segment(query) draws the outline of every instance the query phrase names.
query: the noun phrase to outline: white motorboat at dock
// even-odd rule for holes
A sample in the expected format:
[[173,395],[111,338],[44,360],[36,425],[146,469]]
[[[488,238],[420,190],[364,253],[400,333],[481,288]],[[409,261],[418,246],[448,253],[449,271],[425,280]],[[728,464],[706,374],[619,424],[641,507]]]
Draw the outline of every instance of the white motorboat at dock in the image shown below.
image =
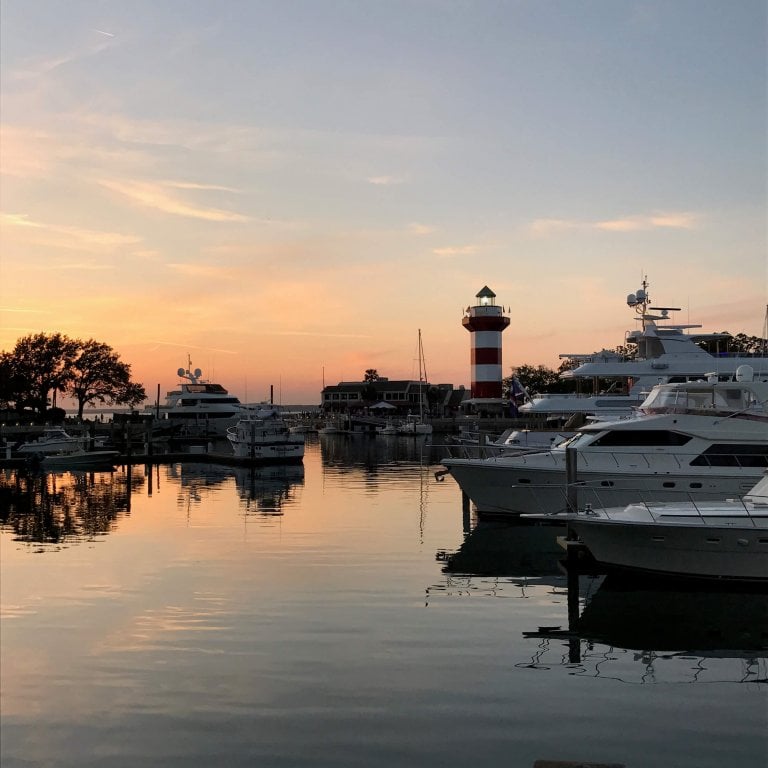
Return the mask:
[[566,523],[588,549],[597,562],[608,567],[675,576],[768,582],[768,475],[766,475],[742,498],[727,498],[719,501],[637,502],[621,507],[594,509],[588,505],[578,511],[554,516],[535,516],[541,519]]
[[639,499],[651,501],[687,500],[690,493],[698,500],[741,496],[749,490],[768,467],[768,381],[756,381],[750,367],[742,366],[733,382],[716,381],[659,385],[652,390],[635,417],[585,425],[570,439],[548,451],[475,459],[445,458],[443,465],[480,512],[511,514],[561,511],[566,507],[569,493],[566,481],[568,454],[576,459],[575,487],[580,503],[600,507],[628,504]]
[[303,435],[292,433],[287,424],[281,417],[277,409],[270,405],[262,405],[259,409],[248,412],[241,417],[236,424],[227,430],[227,436],[236,457],[258,463],[284,463],[301,462],[304,456],[305,442]]
[[21,456],[29,457],[34,456],[42,456],[80,451],[83,446],[83,440],[79,437],[73,436],[60,427],[48,427],[43,430],[42,434],[17,446],[13,452]]
[[79,449],[75,451],[46,455],[39,459],[39,467],[44,470],[70,470],[87,469],[110,468],[119,462],[119,452],[115,450],[100,450],[88,451]]

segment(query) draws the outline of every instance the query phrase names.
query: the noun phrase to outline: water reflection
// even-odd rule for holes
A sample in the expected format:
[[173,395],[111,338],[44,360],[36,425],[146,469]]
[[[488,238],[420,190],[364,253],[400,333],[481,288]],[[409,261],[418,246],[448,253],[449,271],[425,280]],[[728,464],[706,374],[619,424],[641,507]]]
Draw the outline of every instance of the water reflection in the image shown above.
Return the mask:
[[132,497],[144,492],[150,498],[169,480],[175,488],[178,506],[187,509],[202,502],[207,493],[234,485],[243,515],[281,515],[284,505],[294,503],[296,490],[304,485],[304,467],[300,465],[278,465],[266,467],[230,467],[201,463],[182,463],[167,465],[137,465],[117,471],[100,471],[32,472],[25,470],[7,470],[0,472],[0,527],[13,532],[13,540],[33,544],[57,545],[87,541],[114,531],[121,517],[130,514]]
[[427,590],[428,596],[439,591],[449,595],[482,594],[498,597],[529,597],[544,586],[546,594],[567,596],[567,577],[560,563],[564,553],[556,540],[565,530],[559,526],[545,526],[522,521],[479,519],[465,533],[463,542],[456,551],[438,550],[435,559],[443,564],[442,571],[446,576],[444,583],[434,585]]
[[457,551],[438,550],[436,556],[446,580],[427,588],[427,604],[438,594],[449,597],[536,598],[561,607],[547,614],[545,626],[541,621],[522,633],[523,645],[531,654],[515,663],[518,669],[539,670],[563,669],[570,675],[601,677],[628,683],[732,681],[768,684],[768,587],[751,587],[728,584],[706,584],[611,575],[585,575],[567,571],[557,538],[565,531],[561,528],[479,519],[467,533]]
[[328,434],[319,436],[320,451],[324,467],[365,467],[374,471],[379,465],[437,465],[445,455],[445,449],[432,443],[424,437]]
[[168,479],[173,480],[177,490],[177,505],[185,508],[200,504],[208,494],[219,491],[234,484],[243,514],[254,514],[271,515],[282,514],[283,506],[294,503],[297,489],[303,486],[305,474],[304,466],[295,464],[243,467],[236,467],[196,462],[175,464],[168,467]]
[[7,470],[0,473],[0,524],[4,530],[12,530],[15,541],[43,544],[56,544],[71,543],[81,540],[90,541],[96,536],[112,531],[119,517],[130,513],[130,489],[144,482],[142,474],[134,468],[131,473],[113,472],[67,472],[61,473],[29,472],[25,470]]
[[481,519],[467,535],[458,550],[452,553],[438,553],[438,558],[445,562],[444,573],[510,576],[529,576],[553,577],[561,584],[563,574],[559,564],[564,551],[557,543],[557,537],[564,534],[564,528],[559,526],[542,526],[516,522],[494,521]]
[[[605,577],[589,577],[569,583],[569,604],[581,603],[581,611],[571,612],[567,630],[560,627],[540,627],[535,631],[523,633],[527,638],[538,641],[532,661],[524,665],[547,670],[554,666],[566,666],[572,674],[587,675],[637,683],[670,682],[700,682],[726,679],[736,682],[768,683],[768,589],[734,584],[707,584],[677,581],[651,580],[612,574]],[[571,591],[575,588],[580,589],[578,597]]]

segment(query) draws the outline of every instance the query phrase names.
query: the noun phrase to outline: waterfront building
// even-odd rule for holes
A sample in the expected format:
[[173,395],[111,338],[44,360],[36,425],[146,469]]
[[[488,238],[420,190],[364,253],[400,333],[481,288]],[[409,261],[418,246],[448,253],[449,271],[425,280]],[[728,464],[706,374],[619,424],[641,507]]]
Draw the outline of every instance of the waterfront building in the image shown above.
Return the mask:
[[440,384],[432,385],[427,382],[410,380],[392,380],[382,377],[374,381],[342,382],[324,387],[321,394],[321,404],[324,411],[355,412],[369,410],[380,415],[402,415],[419,412],[420,408],[426,413],[437,416],[449,415],[456,410],[469,393],[462,387],[455,389],[452,384]]

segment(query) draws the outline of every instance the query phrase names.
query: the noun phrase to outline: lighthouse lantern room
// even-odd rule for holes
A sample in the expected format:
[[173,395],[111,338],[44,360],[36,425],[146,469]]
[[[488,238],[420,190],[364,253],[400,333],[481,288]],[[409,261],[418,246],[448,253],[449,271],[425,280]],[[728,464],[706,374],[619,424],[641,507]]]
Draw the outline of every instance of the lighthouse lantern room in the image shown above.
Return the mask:
[[503,308],[495,304],[496,294],[485,285],[476,295],[477,303],[467,308],[461,322],[471,335],[471,404],[478,410],[496,411],[502,408],[502,333],[510,323],[510,317],[503,315]]

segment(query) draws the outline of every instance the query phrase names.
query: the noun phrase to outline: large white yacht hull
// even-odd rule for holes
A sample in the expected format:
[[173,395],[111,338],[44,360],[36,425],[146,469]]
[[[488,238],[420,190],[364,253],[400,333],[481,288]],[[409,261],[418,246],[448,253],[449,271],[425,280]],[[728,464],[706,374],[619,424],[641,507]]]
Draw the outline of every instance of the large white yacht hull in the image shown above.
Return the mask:
[[674,525],[650,522],[626,522],[584,518],[574,520],[572,515],[569,523],[597,561],[613,567],[689,577],[755,580],[768,581],[768,522],[765,517],[754,520],[754,525]]
[[[622,506],[637,501],[688,501],[693,495],[697,499],[721,499],[727,496],[741,496],[753,487],[764,471],[762,467],[732,467],[715,469],[708,467],[691,468],[686,472],[679,470],[673,474],[668,471],[648,472],[639,468],[621,474],[606,466],[595,471],[578,470],[576,491],[579,507],[589,503],[594,507]],[[540,464],[552,454],[535,454],[528,457],[514,457],[516,463],[504,466],[503,460],[444,459],[443,464],[479,512],[500,514],[553,513],[566,509],[568,497],[565,468],[553,460],[551,469],[530,464],[535,457]]]

